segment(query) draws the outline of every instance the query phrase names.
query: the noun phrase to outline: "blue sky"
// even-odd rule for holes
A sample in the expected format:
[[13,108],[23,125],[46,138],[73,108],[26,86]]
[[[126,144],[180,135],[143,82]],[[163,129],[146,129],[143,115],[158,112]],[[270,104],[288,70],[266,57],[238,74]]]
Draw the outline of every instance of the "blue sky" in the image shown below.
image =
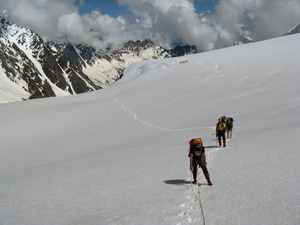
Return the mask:
[[107,14],[113,17],[117,17],[118,15],[125,14],[123,13],[127,11],[126,10],[123,6],[122,8],[117,1],[118,0],[100,0],[102,1],[96,0],[84,0],[85,4],[85,5],[80,6],[79,11],[82,14],[86,13],[90,13],[93,10],[98,10],[102,13],[100,14]]
[[[120,6],[120,5],[117,0],[84,0],[85,4],[80,6],[79,10],[80,14],[89,13],[93,10],[98,10],[103,14],[107,14],[113,17],[116,17],[120,15],[128,13],[128,11],[126,7]],[[214,7],[215,7],[218,1],[214,0],[196,0],[194,3],[197,10],[197,13],[200,13],[206,10],[214,11]]]

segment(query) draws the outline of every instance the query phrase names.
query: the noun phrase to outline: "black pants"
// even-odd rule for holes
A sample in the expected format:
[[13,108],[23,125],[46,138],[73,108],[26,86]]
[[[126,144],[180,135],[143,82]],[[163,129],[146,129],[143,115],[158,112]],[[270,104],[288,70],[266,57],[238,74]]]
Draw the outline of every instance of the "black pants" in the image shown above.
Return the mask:
[[206,165],[202,160],[201,158],[199,159],[193,159],[193,165],[192,163],[193,167],[193,174],[197,174],[197,166],[199,165],[201,168],[204,174],[207,174],[208,172]]
[[225,139],[226,141],[225,134],[225,130],[223,131],[218,131],[217,134],[219,142],[221,141],[222,138],[224,142]]

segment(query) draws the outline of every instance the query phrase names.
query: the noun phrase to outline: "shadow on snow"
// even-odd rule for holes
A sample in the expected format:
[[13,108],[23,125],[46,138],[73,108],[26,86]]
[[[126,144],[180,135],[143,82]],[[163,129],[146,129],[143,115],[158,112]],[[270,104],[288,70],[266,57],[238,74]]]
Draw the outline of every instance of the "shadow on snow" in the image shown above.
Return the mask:
[[181,179],[177,179],[173,180],[165,180],[164,183],[166,184],[179,185],[190,184],[191,182],[192,181],[188,181]]

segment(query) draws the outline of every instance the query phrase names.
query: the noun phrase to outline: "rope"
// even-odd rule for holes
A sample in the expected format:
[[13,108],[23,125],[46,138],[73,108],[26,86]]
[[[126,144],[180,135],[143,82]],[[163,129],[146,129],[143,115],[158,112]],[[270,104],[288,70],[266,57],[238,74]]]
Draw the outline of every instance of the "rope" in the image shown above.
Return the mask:
[[[203,225],[204,225],[206,224],[205,219],[204,211],[201,198],[200,186],[201,186],[199,182],[197,181],[198,190],[198,194],[197,198],[199,203],[201,216],[202,216]],[[197,176],[199,179],[199,171],[198,173],[199,169],[197,172]]]
[[202,203],[201,199],[200,184],[196,185],[198,186],[198,196],[199,196],[198,200],[199,204],[202,217],[203,223],[203,225],[205,225],[205,217]]
[[[138,118],[138,115],[125,106],[126,105],[122,102],[118,100],[119,99],[106,92],[104,92],[105,94],[111,98],[113,98],[116,103],[120,105],[122,109],[126,111],[133,116],[134,120],[149,127],[155,128],[161,130],[169,132],[174,132],[191,130],[202,129],[207,127],[196,127],[177,129],[169,129],[162,127],[154,125]],[[199,203],[201,212],[203,223],[203,225],[205,225],[205,217],[201,199],[200,185],[198,181],[197,183],[198,189],[198,198],[197,196]],[[197,176],[199,177],[199,172],[197,172]],[[192,185],[192,180],[191,182],[191,187]]]

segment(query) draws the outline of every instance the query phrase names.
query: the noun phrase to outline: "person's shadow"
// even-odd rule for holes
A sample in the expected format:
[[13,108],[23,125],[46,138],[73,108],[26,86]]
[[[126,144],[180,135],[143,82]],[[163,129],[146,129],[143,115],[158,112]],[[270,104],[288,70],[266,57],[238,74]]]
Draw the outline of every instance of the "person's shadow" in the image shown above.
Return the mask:
[[191,181],[187,181],[182,179],[175,179],[173,180],[165,180],[164,183],[167,184],[178,185],[191,184]]
[[203,146],[206,148],[221,148],[217,145],[214,146],[215,145],[213,145],[211,146]]

